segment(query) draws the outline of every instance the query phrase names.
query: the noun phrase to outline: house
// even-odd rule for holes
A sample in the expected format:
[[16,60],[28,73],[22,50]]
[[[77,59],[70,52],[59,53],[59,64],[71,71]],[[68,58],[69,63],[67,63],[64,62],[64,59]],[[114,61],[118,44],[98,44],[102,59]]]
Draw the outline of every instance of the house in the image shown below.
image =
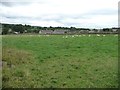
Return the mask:
[[95,31],[94,30],[90,30],[89,33],[94,33]]
[[80,30],[80,33],[89,33],[89,30]]
[[25,30],[24,33],[27,33],[27,30]]
[[117,32],[118,30],[118,28],[112,28],[113,33],[114,32]]
[[67,33],[70,34],[75,34],[80,33],[80,31],[74,30],[68,30]]
[[41,30],[40,29],[39,34],[52,34],[53,32],[53,30]]
[[102,32],[102,29],[97,29],[98,34],[99,33]]
[[42,33],[40,29],[39,34],[41,34]]
[[8,33],[12,33],[12,29],[10,27],[8,30]]
[[54,29],[53,34],[64,34],[68,32],[65,30],[55,30]]

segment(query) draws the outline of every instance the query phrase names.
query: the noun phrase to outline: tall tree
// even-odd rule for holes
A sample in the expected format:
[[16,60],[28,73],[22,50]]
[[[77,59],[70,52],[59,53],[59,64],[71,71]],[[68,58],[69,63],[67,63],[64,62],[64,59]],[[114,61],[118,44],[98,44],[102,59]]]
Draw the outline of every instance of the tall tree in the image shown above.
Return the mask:
[[18,24],[20,25],[14,25],[12,29],[14,29],[12,30],[18,32],[23,33],[24,32],[24,28],[22,24]]

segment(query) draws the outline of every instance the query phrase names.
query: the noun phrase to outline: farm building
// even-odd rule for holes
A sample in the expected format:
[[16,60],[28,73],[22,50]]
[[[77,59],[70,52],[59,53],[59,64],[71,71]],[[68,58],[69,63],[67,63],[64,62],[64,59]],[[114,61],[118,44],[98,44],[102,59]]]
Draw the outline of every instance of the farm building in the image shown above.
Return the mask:
[[71,34],[75,34],[80,33],[80,31],[74,30],[70,30],[66,33]]
[[114,32],[117,32],[118,30],[118,28],[112,28],[113,33]]
[[80,30],[80,33],[89,33],[89,30]]
[[68,32],[67,30],[41,30],[40,29],[39,34],[64,34]]
[[94,30],[90,30],[89,33],[94,33],[95,31]]
[[39,34],[52,34],[53,32],[53,30],[41,30],[40,29]]
[[53,34],[64,34],[68,32],[67,30],[54,30]]

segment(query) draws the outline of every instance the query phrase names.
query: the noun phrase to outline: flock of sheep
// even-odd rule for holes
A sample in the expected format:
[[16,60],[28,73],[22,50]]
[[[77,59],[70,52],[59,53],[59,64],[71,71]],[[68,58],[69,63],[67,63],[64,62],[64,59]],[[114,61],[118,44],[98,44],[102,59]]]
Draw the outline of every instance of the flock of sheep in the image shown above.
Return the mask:
[[[90,35],[67,35],[62,37],[62,38],[66,38],[70,37],[74,38],[75,37],[79,37],[86,36],[91,37],[93,35],[88,34]],[[103,36],[103,37],[107,36],[103,34],[103,35],[96,34],[97,37]],[[115,35],[113,36],[117,36],[119,35]]]
[[[73,37],[71,38],[77,37],[88,36],[89,37],[94,36],[90,34],[88,35],[83,34],[81,35],[63,35],[62,38],[64,38]],[[102,37],[108,36],[104,34],[100,35],[101,34],[95,34],[97,35],[93,35],[99,37],[104,36]],[[38,35],[38,37],[44,36],[48,37],[53,35]],[[116,33],[114,36],[118,36]],[[29,36],[33,36],[35,35],[31,35]]]

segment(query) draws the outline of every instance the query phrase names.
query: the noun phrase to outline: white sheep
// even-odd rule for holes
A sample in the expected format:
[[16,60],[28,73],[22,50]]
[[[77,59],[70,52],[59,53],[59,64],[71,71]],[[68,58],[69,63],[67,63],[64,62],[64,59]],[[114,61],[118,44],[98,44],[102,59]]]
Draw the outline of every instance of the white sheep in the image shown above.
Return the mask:
[[71,36],[74,37],[74,36],[75,35]]
[[67,38],[68,38],[68,36],[64,37]]
[[97,36],[100,36],[98,33]]
[[113,36],[119,36],[117,34]]
[[92,35],[87,35],[90,37]]
[[49,38],[49,35],[45,35],[48,36]]

